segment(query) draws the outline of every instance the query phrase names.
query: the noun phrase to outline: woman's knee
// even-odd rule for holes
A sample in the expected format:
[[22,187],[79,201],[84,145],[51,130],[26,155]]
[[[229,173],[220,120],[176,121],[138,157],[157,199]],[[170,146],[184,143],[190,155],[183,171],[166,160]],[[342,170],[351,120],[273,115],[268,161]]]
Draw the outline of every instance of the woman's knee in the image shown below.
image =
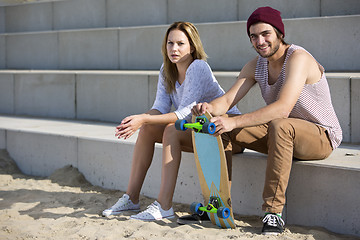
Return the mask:
[[175,134],[177,130],[176,129],[174,124],[172,123],[168,124],[166,124],[164,130],[164,137],[170,135],[170,136]]
[[155,131],[156,131],[152,126],[148,124],[144,124],[140,129],[140,133],[138,134],[145,135],[150,135],[148,136],[154,135]]
[[176,129],[173,123],[169,124],[167,124],[164,129],[164,131],[162,139],[163,143],[169,142],[172,141],[178,141],[178,132],[181,132],[177,130]]
[[190,151],[192,150],[191,131],[189,130],[184,131],[180,131],[175,128],[174,124],[169,124],[165,126],[162,142],[163,140],[163,144],[177,144],[182,146],[184,151]]
[[145,138],[150,140],[150,139],[155,142],[161,142],[164,131],[164,126],[162,125],[156,125],[148,124],[144,124],[140,129],[139,135],[138,138]]

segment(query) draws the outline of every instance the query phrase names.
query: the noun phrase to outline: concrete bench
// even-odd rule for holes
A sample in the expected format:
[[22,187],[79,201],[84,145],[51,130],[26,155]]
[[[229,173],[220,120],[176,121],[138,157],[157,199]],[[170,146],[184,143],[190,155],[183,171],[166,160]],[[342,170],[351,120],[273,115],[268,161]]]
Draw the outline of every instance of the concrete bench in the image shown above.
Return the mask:
[[[0,114],[23,115],[50,118],[62,118],[82,120],[92,120],[106,122],[117,122],[129,115],[146,112],[152,105],[155,99],[159,71],[74,71],[14,70],[0,70]],[[332,95],[332,101],[343,130],[344,142],[360,143],[360,113],[358,109],[360,102],[360,73],[345,72],[343,73],[326,73]],[[264,106],[259,87],[255,85],[246,96],[237,105],[241,112],[245,113]],[[235,82],[239,72],[215,71],[214,75],[226,92]]]
[[[126,190],[128,181],[134,144],[136,135],[126,141],[115,139],[114,134],[115,124],[84,121],[45,119],[9,116],[1,115],[0,120],[0,149],[6,149],[22,171],[26,174],[40,176],[48,176],[57,169],[70,164],[78,169],[92,184],[112,189]],[[358,201],[360,197],[360,145],[341,145],[328,159],[320,161],[298,161],[294,162],[287,194],[287,202],[284,212],[287,223],[311,226],[321,226],[338,233],[356,235],[360,236],[360,211],[358,207]],[[232,193],[234,212],[241,215],[261,215],[262,193],[266,163],[266,155],[247,150],[242,154],[235,155],[233,161],[233,180]],[[194,158],[192,153],[184,153],[180,169],[174,197],[174,201],[189,204],[194,201],[202,201],[201,191],[198,180]],[[160,184],[162,144],[156,144],[154,158],[141,193],[156,199]]]

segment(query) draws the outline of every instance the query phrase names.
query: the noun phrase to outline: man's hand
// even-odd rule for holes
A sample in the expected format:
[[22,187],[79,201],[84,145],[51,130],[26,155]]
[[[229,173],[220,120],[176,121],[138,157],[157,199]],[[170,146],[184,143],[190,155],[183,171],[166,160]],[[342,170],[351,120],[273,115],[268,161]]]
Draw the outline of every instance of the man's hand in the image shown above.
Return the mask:
[[214,123],[216,127],[216,131],[214,135],[214,136],[218,136],[225,132],[229,132],[233,130],[236,126],[235,122],[236,123],[234,118],[230,118],[226,116],[221,116],[217,117],[214,117],[209,121]]

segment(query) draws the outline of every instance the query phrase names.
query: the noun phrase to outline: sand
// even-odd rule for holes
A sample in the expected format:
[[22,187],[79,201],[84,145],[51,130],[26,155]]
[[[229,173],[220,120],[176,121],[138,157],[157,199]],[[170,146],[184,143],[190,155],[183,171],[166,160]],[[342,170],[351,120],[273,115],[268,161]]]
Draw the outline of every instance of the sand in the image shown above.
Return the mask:
[[[311,228],[287,225],[284,233],[276,237],[272,236],[268,237],[260,234],[262,225],[260,217],[254,216],[235,216],[237,229],[220,229],[210,223],[199,225],[177,225],[176,219],[153,222],[146,222],[128,219],[133,212],[126,212],[122,215],[106,218],[101,216],[102,211],[116,202],[123,192],[105,189],[91,185],[77,169],[71,166],[67,166],[56,171],[49,178],[42,178],[24,175],[18,169],[15,163],[4,150],[0,150],[0,239],[128,239],[204,239],[208,240],[215,239],[287,239],[305,240],[318,239],[329,240],[355,239],[354,237],[335,234],[320,228]],[[177,217],[187,214],[189,206],[184,204],[175,204],[174,207]],[[141,195],[142,209],[155,200]]]

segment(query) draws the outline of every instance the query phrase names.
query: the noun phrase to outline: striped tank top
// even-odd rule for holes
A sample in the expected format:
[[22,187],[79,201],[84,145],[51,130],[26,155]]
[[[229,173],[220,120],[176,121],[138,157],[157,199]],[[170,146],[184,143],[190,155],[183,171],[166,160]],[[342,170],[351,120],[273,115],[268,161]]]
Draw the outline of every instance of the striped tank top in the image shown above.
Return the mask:
[[[305,84],[300,96],[290,114],[289,117],[302,119],[316,124],[325,128],[331,141],[333,149],[337,148],[340,144],[342,140],[342,131],[331,101],[330,91],[323,67],[319,64],[323,73],[321,78],[317,83],[311,84]],[[285,78],[285,69],[287,61],[293,52],[300,49],[305,51],[309,54],[304,48],[292,44],[288,49],[282,69],[278,79],[273,85],[268,85],[268,62],[266,58],[259,56],[256,67],[255,78],[260,87],[262,95],[267,105],[268,105],[274,102],[278,99],[280,90],[284,84]]]

